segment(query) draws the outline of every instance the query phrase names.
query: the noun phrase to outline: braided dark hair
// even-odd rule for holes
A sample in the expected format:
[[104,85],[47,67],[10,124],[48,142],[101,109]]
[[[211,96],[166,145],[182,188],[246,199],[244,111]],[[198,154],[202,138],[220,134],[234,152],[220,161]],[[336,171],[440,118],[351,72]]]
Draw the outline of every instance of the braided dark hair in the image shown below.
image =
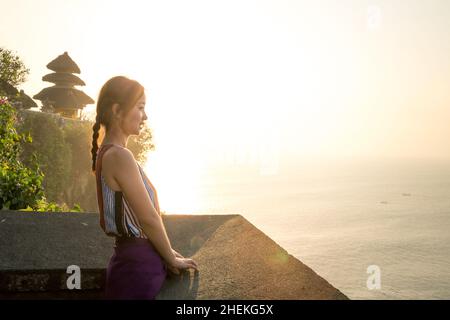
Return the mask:
[[99,132],[101,128],[100,118],[98,114],[97,113],[96,120],[96,121],[92,128],[93,129],[92,142],[92,147],[91,151],[92,157],[92,171],[94,171],[95,173],[96,165],[96,160],[98,148],[98,142]]
[[101,88],[97,102],[95,123],[92,128],[93,130],[91,155],[92,153],[92,171],[95,172],[98,147],[98,143],[99,133],[102,127],[103,126],[106,131],[109,129],[113,114],[112,113],[112,106],[117,103],[124,114],[125,114],[133,108],[137,101],[144,93],[144,87],[136,81],[123,76],[118,76],[110,79]]

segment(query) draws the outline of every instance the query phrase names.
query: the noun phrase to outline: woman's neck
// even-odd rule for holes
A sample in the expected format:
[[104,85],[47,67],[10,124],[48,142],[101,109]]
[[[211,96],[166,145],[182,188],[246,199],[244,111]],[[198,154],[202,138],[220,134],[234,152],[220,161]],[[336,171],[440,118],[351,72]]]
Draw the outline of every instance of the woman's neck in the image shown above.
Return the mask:
[[119,133],[107,132],[102,142],[102,145],[110,144],[114,144],[122,146],[122,147],[126,148],[127,144],[128,136]]

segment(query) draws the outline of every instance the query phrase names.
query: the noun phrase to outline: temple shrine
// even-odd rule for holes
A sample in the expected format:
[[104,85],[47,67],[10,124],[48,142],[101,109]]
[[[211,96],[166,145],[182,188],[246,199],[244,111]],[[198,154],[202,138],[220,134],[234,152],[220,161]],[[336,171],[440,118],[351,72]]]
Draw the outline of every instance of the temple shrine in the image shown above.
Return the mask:
[[82,110],[86,105],[94,103],[94,100],[82,91],[74,87],[77,86],[85,86],[85,82],[75,75],[81,72],[78,66],[71,58],[66,51],[61,55],[49,63],[46,67],[54,72],[46,75],[41,79],[44,81],[54,83],[54,86],[45,88],[32,97],[42,102],[42,111],[57,113],[64,117],[75,119],[79,119]]

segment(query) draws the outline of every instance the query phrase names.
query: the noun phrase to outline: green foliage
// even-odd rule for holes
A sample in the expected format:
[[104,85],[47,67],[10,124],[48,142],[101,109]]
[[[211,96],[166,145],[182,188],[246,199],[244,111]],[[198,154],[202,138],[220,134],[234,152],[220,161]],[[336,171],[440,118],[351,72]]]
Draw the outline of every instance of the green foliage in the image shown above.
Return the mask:
[[[19,113],[19,131],[28,134],[33,137],[33,143],[24,147],[21,157],[25,164],[29,165],[30,154],[35,154],[41,170],[44,174],[43,186],[46,197],[52,201],[59,203],[64,202],[64,188],[71,183],[67,168],[71,168],[72,164],[72,156],[70,146],[66,143],[63,131],[61,130],[57,117],[43,113],[30,111]],[[34,116],[26,116],[31,113]]]
[[21,84],[26,81],[26,78],[29,73],[29,69],[27,69],[21,59],[10,50],[2,48],[0,48],[0,79],[12,86],[17,86]]
[[36,206],[33,208],[29,206],[25,209],[21,209],[20,211],[27,211],[48,212],[84,212],[84,211],[80,206],[79,204],[75,204],[71,210],[66,204],[60,205],[57,204],[53,202],[48,202],[46,198],[44,196],[42,199],[38,200]]
[[34,207],[39,199],[41,199],[43,195],[42,185],[43,175],[37,164],[37,160],[34,154],[29,154],[29,159],[27,159],[29,166],[27,166],[19,160],[22,144],[30,144],[32,140],[30,135],[17,133],[15,128],[16,112],[14,108],[4,99],[0,99],[0,209],[9,209],[16,210],[29,206]]

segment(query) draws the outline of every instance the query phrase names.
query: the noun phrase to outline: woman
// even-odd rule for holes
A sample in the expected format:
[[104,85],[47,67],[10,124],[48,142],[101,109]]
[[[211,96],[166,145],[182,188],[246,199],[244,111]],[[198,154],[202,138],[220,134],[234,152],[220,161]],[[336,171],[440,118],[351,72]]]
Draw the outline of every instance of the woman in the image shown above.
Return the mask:
[[[107,81],[101,89],[97,103],[96,121],[93,127],[92,160],[92,170],[96,173],[97,187],[97,197],[100,215],[100,225],[107,235],[116,237],[116,244],[107,269],[105,295],[107,299],[154,299],[160,290],[167,275],[167,268],[178,275],[180,269],[198,269],[195,261],[184,257],[172,249],[161,217],[156,190],[130,151],[126,148],[129,135],[138,135],[147,117],[145,110],[145,95],[143,86],[138,82],[119,75]],[[101,146],[97,142],[101,127],[106,130]]]

